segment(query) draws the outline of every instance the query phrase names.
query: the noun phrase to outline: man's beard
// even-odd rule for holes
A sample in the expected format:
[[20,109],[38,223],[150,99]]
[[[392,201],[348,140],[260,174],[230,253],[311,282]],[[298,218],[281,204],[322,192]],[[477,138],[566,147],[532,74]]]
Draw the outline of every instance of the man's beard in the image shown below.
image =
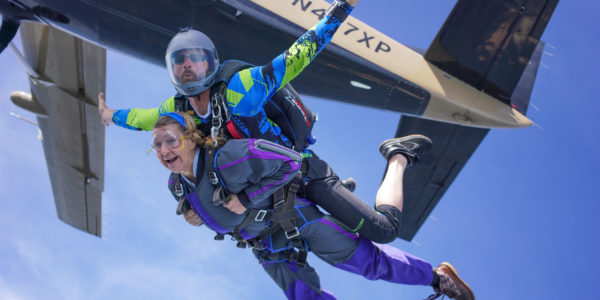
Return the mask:
[[[187,83],[196,81],[197,77],[197,76],[193,71],[189,70],[184,70],[182,74],[181,73],[181,78],[180,82],[183,83]],[[187,77],[187,75],[191,75],[189,74],[193,75],[191,77]]]

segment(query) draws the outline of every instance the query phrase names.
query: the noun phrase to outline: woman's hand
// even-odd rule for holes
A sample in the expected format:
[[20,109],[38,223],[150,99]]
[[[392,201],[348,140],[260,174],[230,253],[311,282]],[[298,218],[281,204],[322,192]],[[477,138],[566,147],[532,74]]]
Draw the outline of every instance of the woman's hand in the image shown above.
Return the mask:
[[196,226],[198,226],[202,224],[203,222],[202,220],[196,213],[193,209],[189,209],[184,215],[185,220],[191,225]]
[[112,121],[114,110],[107,107],[105,102],[105,98],[103,92],[100,92],[98,96],[98,107],[101,118],[101,121],[104,126],[109,126]]
[[242,214],[247,210],[242,204],[236,194],[231,194],[230,197],[231,197],[230,201],[227,202],[223,204],[224,207],[237,214]]

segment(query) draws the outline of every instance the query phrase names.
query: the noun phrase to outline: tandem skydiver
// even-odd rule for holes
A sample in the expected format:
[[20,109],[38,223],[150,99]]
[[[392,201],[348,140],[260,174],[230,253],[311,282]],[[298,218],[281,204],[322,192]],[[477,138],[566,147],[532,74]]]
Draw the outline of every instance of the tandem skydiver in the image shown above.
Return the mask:
[[[331,265],[346,271],[361,275],[370,280],[379,279],[399,284],[432,286],[435,293],[426,299],[434,299],[444,295],[455,299],[474,300],[474,294],[449,263],[443,263],[434,268],[426,261],[388,245],[375,244],[359,234],[354,233],[333,217],[324,214],[311,202],[295,195],[300,181],[301,154],[271,142],[259,139],[221,139],[213,140],[199,131],[192,117],[182,113],[171,112],[159,118],[154,126],[151,147],[161,164],[171,171],[169,188],[179,202],[187,201],[208,227],[219,234],[230,234],[244,245],[249,244],[263,268],[284,292],[288,299],[336,299],[333,295],[321,289],[319,275],[306,261],[308,250]],[[412,156],[424,150],[421,146],[407,151],[406,139],[396,139],[384,143],[380,150],[388,162],[388,167],[384,181],[394,182],[394,191],[389,194],[390,202],[402,202],[402,175],[408,163],[406,156]],[[227,187],[231,193],[228,197],[235,198],[239,195],[246,195],[251,207],[244,215],[229,210],[222,205],[225,196],[218,191],[222,187]],[[211,182],[213,172],[218,173],[219,183]],[[176,186],[175,181],[185,182],[183,188]]]
[[[225,121],[222,117],[227,114],[234,123],[234,132],[242,132],[241,136],[265,139],[303,152],[304,193],[307,198],[315,202],[354,231],[375,242],[386,243],[393,241],[400,232],[402,205],[377,200],[374,210],[343,185],[335,173],[326,162],[318,158],[312,151],[304,149],[303,141],[292,141],[282,133],[280,127],[269,120],[264,107],[272,97],[288,87],[287,83],[299,74],[316,56],[330,40],[358,0],[335,1],[326,15],[318,24],[303,35],[286,51],[265,65],[253,67],[247,65],[240,70],[231,70],[232,62],[226,62],[220,68],[216,50],[211,40],[201,32],[186,28],[171,39],[166,52],[166,64],[172,82],[179,93],[162,103],[157,109],[123,109],[115,111],[106,107],[103,94],[99,95],[99,107],[104,125],[114,123],[125,128],[140,130],[150,130],[160,115],[175,111],[182,111],[193,114],[200,129],[207,135],[219,135]],[[250,208],[243,198],[241,203],[233,202],[229,204],[239,209]],[[409,157],[409,164],[416,162],[420,157]],[[230,133],[234,138],[237,133]],[[234,67],[239,62],[233,62]]]

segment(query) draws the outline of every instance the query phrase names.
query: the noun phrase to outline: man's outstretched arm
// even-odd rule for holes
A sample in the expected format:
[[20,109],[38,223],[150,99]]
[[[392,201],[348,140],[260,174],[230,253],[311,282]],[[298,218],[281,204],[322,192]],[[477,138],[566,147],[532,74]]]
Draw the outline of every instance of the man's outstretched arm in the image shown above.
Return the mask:
[[102,124],[106,126],[109,126],[111,122],[117,125],[128,129],[149,131],[153,129],[154,124],[162,114],[175,111],[175,102],[174,97],[172,97],[163,102],[158,108],[144,109],[137,108],[125,109],[120,109],[116,110],[109,108],[106,104],[104,93],[100,92],[98,96],[99,108]]
[[351,12],[358,0],[342,1],[318,23],[297,39],[291,47],[265,65],[243,70],[235,74],[231,79],[227,87],[227,100],[233,114],[246,117],[252,116],[258,113],[264,104],[276,91],[301,73],[316,57],[331,39],[344,20]]

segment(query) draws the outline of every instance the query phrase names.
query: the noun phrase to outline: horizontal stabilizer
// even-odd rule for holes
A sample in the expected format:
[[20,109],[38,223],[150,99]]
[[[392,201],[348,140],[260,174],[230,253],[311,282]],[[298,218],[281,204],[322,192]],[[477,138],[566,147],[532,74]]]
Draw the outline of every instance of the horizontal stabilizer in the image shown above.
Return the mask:
[[508,105],[512,105],[511,96],[531,58],[542,34],[559,0],[518,0],[514,1],[494,0],[485,1],[473,0],[459,0],[429,48],[425,56],[426,60],[453,76],[500,100]]
[[415,165],[406,169],[404,177],[404,201],[401,238],[410,242],[453,181],[486,135],[489,129],[474,128],[412,117],[402,115],[396,134],[396,138],[412,134],[421,134],[429,137],[433,143],[433,149],[427,153],[422,161]]

